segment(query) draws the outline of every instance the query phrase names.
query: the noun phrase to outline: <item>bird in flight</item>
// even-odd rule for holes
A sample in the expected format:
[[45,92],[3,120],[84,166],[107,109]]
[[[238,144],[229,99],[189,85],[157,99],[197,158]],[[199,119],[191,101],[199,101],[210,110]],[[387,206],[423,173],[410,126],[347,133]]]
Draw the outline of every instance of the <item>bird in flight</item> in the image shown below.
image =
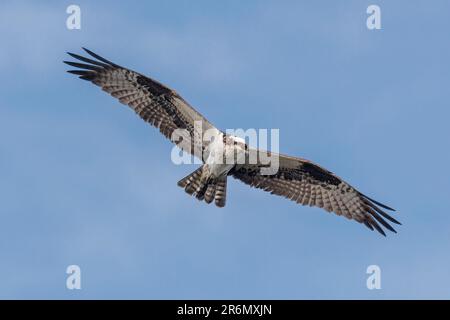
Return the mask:
[[[302,205],[315,206],[361,223],[385,236],[384,228],[396,233],[395,229],[387,222],[401,224],[384,210],[396,211],[391,208],[368,197],[331,172],[306,159],[271,153],[278,159],[278,169],[272,174],[263,173],[268,164],[258,160],[248,161],[253,154],[258,154],[263,151],[248,146],[243,138],[227,134],[217,128],[192,107],[174,90],[144,75],[113,63],[87,49],[83,48],[90,58],[71,53],[67,53],[79,62],[65,61],[63,62],[78,69],[67,72],[77,75],[82,79],[93,83],[132,109],[145,121],[156,127],[166,137],[172,140],[177,146],[202,160],[203,165],[177,183],[188,193],[207,203],[215,202],[218,207],[224,207],[226,200],[227,178],[231,176],[250,186],[284,197]],[[206,131],[210,132],[212,139],[205,141],[197,135]],[[232,154],[236,161],[218,161]]]

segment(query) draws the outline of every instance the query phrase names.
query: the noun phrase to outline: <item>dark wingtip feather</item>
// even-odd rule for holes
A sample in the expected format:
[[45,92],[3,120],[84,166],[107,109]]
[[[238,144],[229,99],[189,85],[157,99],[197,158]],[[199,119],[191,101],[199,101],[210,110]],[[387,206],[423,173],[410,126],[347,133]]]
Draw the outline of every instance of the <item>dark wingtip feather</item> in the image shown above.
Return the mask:
[[83,58],[83,57],[77,54],[69,52],[67,52],[67,54],[76,59],[78,59]]
[[112,62],[102,57],[88,49],[84,47],[82,47],[83,50],[90,55],[98,60],[103,62],[112,66],[119,67],[119,66]]
[[377,201],[373,199],[372,199],[364,194],[363,195],[360,191],[359,194],[368,200],[374,203],[383,208],[388,210],[393,211],[395,212],[396,210],[388,206]]
[[111,66],[111,64],[107,63],[101,63],[103,62],[93,60],[73,53],[67,52],[67,54],[76,59],[90,64],[104,68],[110,68]]
[[385,221],[378,215],[377,214],[373,214],[373,217],[375,217],[375,219],[385,227],[385,228],[394,233],[397,233],[395,229]]
[[385,218],[390,221],[396,224],[401,225],[401,223],[385,212],[379,208],[375,205],[368,203],[370,207],[376,211],[380,214]]
[[[397,224],[398,225],[402,225],[401,223],[391,216],[385,212],[381,209],[369,199],[368,198],[361,195],[363,197],[362,199],[365,204],[366,204],[367,208],[371,211],[375,211],[379,214],[384,218],[388,220],[393,223]],[[374,214],[371,212],[372,216]]]
[[386,233],[384,231],[378,224],[376,221],[372,220],[371,223],[374,228],[381,234],[385,237],[386,237]]
[[67,70],[67,72],[72,74],[79,75],[87,75],[85,74],[89,71],[81,70]]
[[68,55],[80,61],[85,62],[83,63],[71,61],[64,61],[62,62],[73,67],[80,68],[79,70],[72,70],[66,71],[70,73],[78,75],[80,79],[91,81],[93,81],[98,73],[105,69],[109,69],[112,67],[118,67],[118,66],[107,60],[99,56],[87,49],[83,48],[84,50],[92,56],[98,60],[90,59],[77,54],[71,53],[72,52],[67,52]]
[[370,225],[371,224],[366,221],[363,222],[366,227],[373,231],[374,230],[372,226]]
[[102,69],[100,67],[88,64],[81,63],[69,61],[63,61],[63,63],[64,63],[71,66],[78,68],[91,70],[98,71]]
[[95,73],[90,71],[80,70],[69,70],[66,72],[73,74],[78,75],[80,79],[91,81],[95,78]]
[[86,75],[78,77],[83,80],[90,81],[94,80],[93,79],[93,77],[89,75]]
[[369,214],[379,222],[384,227],[392,232],[396,233],[395,229],[378,214],[374,209],[374,207],[368,207],[370,206],[366,207],[367,213]]

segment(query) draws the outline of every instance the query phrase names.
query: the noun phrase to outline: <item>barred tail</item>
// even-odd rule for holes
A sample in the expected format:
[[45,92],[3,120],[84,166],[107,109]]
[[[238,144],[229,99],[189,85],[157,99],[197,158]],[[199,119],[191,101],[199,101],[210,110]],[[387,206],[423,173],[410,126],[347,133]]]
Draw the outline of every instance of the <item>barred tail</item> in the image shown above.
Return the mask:
[[219,207],[224,207],[226,200],[226,192],[227,176],[222,177],[218,179],[211,180],[206,177],[203,177],[203,167],[201,167],[195,171],[178,182],[178,186],[184,188],[187,193],[194,196],[200,200],[205,200],[205,202],[209,204],[214,200],[216,205]]
[[185,189],[185,190],[188,194],[193,195],[202,185],[201,181],[203,169],[203,166],[202,166],[178,182],[178,186],[179,186]]
[[227,175],[220,180],[218,181],[216,185],[214,198],[215,200],[215,204],[219,207],[224,207],[226,203],[226,197],[227,179]]

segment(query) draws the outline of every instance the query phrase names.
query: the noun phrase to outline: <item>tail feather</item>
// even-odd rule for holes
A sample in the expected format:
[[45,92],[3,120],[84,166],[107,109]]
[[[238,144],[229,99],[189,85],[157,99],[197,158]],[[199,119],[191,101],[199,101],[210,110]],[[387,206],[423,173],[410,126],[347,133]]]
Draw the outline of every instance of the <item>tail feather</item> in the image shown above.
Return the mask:
[[203,169],[203,167],[200,167],[195,171],[179,181],[177,186],[179,186],[186,189],[185,190],[188,194],[193,195],[195,191],[199,188]]
[[226,196],[227,180],[227,176],[224,177],[224,178],[218,181],[216,185],[214,198],[215,200],[215,204],[219,207],[224,207],[226,203]]
[[208,186],[208,184],[204,183],[206,184],[202,184],[196,189],[195,194],[196,198],[201,201],[205,199],[205,194],[207,190]]
[[216,191],[216,185],[214,184],[209,184],[205,193],[205,202],[209,204],[210,203],[214,200]]
[[211,180],[203,177],[203,167],[200,167],[195,171],[179,181],[177,186],[184,188],[187,193],[196,197],[199,201],[205,200],[205,202],[209,204],[214,200],[216,205],[219,207],[225,207],[226,193],[227,176],[222,177],[218,179]]

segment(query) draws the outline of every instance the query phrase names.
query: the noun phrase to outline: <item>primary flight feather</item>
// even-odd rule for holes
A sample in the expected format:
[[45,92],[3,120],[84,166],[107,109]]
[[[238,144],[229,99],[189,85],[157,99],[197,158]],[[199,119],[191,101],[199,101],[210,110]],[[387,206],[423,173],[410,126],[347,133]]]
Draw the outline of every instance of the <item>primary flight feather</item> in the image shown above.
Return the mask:
[[[188,193],[208,203],[214,202],[219,207],[225,206],[226,199],[227,177],[231,176],[249,185],[289,199],[303,205],[315,206],[364,224],[370,229],[385,235],[383,228],[396,232],[389,223],[401,224],[384,210],[396,211],[395,210],[368,197],[331,172],[305,159],[276,154],[270,155],[278,157],[279,165],[278,170],[269,176],[262,171],[267,166],[260,161],[252,162],[246,161],[252,153],[257,153],[262,151],[251,148],[240,138],[225,134],[214,126],[182,98],[177,92],[150,78],[109,61],[87,49],[82,48],[93,58],[67,53],[80,62],[63,61],[67,64],[78,69],[67,71],[100,87],[124,104],[128,105],[144,120],[159,129],[162,134],[173,141],[182,149],[198,157],[203,161],[203,165],[177,183]],[[244,162],[224,163],[217,161],[219,154],[234,154]],[[209,130],[214,139],[205,142],[198,134]],[[172,137],[179,131],[186,133],[176,140]],[[200,123],[200,130],[195,126]]]

